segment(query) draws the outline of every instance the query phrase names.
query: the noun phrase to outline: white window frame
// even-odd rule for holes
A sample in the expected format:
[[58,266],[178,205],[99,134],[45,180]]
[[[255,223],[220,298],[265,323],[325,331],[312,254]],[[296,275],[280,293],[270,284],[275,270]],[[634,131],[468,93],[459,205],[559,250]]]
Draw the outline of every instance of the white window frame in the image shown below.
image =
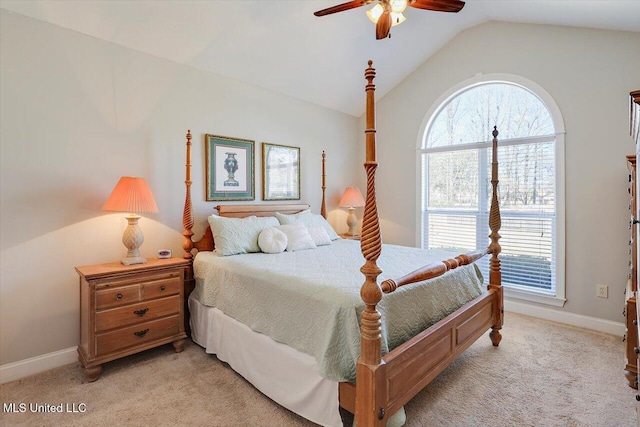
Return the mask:
[[[555,295],[509,286],[503,286],[505,298],[532,302],[559,307],[563,307],[566,301],[565,279],[565,129],[563,117],[557,104],[550,94],[538,84],[526,78],[517,75],[502,73],[480,74],[459,83],[452,87],[440,96],[431,106],[424,117],[417,136],[416,149],[416,189],[418,190],[416,208],[415,241],[417,247],[422,247],[423,225],[422,217],[425,205],[424,194],[424,177],[422,172],[423,148],[424,142],[432,123],[440,109],[452,99],[466,91],[478,86],[493,83],[504,83],[519,86],[532,93],[540,99],[549,111],[553,122],[555,133],[555,157],[556,179],[555,185],[556,211],[556,241]],[[471,148],[471,144],[465,144],[463,148]]]

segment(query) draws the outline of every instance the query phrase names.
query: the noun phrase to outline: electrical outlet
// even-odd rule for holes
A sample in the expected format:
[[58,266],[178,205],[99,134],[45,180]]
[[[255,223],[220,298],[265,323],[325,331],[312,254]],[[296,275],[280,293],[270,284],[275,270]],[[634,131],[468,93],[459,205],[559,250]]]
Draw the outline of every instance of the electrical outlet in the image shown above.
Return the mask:
[[597,284],[596,287],[597,293],[597,297],[604,298],[608,298],[608,285],[602,284]]

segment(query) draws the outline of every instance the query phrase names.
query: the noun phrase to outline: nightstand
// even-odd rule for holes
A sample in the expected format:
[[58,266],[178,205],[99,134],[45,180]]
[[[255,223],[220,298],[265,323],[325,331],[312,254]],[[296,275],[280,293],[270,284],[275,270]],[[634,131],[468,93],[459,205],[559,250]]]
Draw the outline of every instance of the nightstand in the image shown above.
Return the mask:
[[358,235],[351,235],[344,233],[346,234],[340,234],[340,237],[346,239],[353,240],[357,240],[359,241],[361,237],[358,233]]
[[184,278],[191,262],[180,258],[150,259],[146,263],[127,266],[115,263],[76,267],[80,280],[80,344],[78,348],[79,360],[84,369],[88,382],[97,380],[101,372],[103,363],[171,342],[177,352],[182,351],[186,334],[184,328]]

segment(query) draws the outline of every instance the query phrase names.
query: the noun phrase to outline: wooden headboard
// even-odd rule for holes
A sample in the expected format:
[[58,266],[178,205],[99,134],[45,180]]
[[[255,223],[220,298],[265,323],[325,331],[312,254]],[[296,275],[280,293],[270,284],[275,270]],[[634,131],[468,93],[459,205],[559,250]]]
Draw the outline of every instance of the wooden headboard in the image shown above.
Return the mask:
[[227,205],[220,205],[215,207],[221,217],[229,217],[242,218],[250,216],[260,216],[258,217],[275,216],[276,212],[287,214],[297,213],[310,208],[309,204],[285,204],[251,205],[236,205],[231,204]]

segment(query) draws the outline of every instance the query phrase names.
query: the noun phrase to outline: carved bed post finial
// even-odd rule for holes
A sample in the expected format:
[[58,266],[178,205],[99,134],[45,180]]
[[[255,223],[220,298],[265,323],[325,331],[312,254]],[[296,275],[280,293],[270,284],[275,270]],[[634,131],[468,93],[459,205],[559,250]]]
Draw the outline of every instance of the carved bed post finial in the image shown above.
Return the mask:
[[326,156],[325,152],[323,149],[322,156],[322,192],[321,213],[322,217],[326,219],[327,218],[326,205],[325,193],[326,189],[326,169],[325,171]]
[[183,258],[188,259],[194,258],[191,252],[193,248],[193,243],[192,238],[193,234],[192,229],[194,225],[194,221],[192,211],[191,188],[192,181],[191,180],[191,148],[192,144],[191,142],[192,136],[189,129],[186,135],[186,168],[185,181],[186,191],[183,215],[183,224],[184,230],[183,235],[185,238],[183,244],[184,253]]
[[380,387],[381,349],[381,316],[376,307],[382,297],[382,291],[377,281],[381,270],[377,264],[377,260],[381,253],[381,241],[375,189],[375,172],[377,168],[376,155],[375,104],[374,94],[375,88],[373,81],[376,75],[371,59],[365,72],[365,77],[368,82],[366,86],[366,161],[364,165],[367,176],[367,189],[361,239],[361,250],[366,261],[360,270],[365,276],[365,281],[361,288],[361,296],[366,306],[361,319],[361,354],[357,363],[356,398],[356,424],[369,426],[386,424],[384,420],[385,408],[382,407]]
[[498,177],[498,142],[497,137],[499,133],[494,125],[492,148],[492,176],[491,180],[492,188],[492,196],[489,219],[490,235],[490,241],[489,249],[492,255],[490,261],[490,277],[488,289],[497,291],[499,297],[496,300],[500,306],[494,312],[496,315],[490,336],[494,346],[498,346],[502,338],[500,333],[503,323],[503,298],[501,282],[501,263],[499,257],[502,248],[498,242],[501,237],[499,233],[501,226],[501,220],[499,208],[497,187],[499,182]]

